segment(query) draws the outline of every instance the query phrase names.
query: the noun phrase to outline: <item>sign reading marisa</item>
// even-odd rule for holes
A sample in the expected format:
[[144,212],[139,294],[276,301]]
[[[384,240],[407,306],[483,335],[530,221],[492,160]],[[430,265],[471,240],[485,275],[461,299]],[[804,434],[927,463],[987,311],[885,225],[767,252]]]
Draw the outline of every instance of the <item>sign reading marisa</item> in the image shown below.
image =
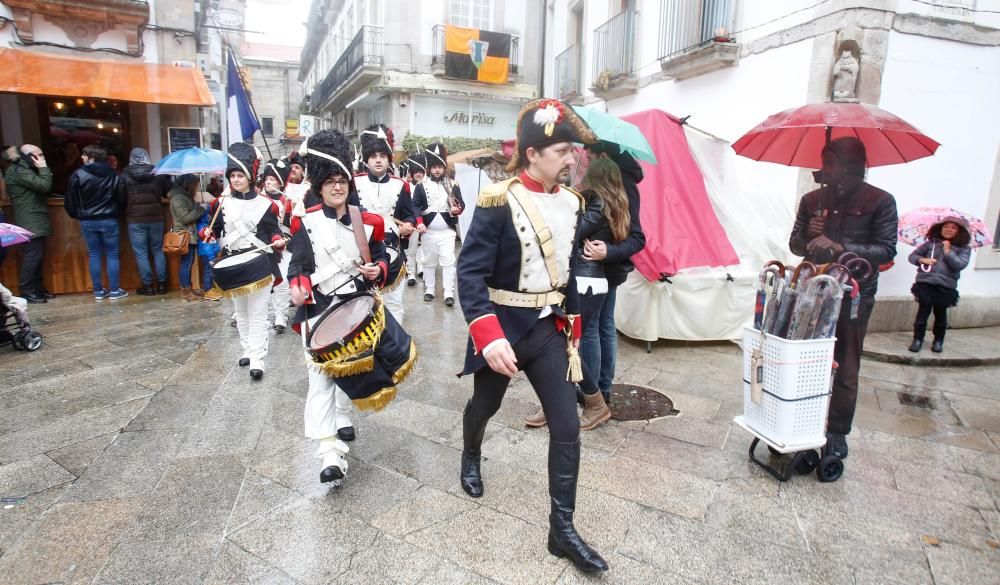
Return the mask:
[[446,123],[482,126],[494,126],[496,119],[494,115],[484,112],[468,112],[452,110],[444,112],[443,121]]
[[473,80],[499,84],[508,82],[511,45],[511,35],[482,30],[445,25],[445,77]]

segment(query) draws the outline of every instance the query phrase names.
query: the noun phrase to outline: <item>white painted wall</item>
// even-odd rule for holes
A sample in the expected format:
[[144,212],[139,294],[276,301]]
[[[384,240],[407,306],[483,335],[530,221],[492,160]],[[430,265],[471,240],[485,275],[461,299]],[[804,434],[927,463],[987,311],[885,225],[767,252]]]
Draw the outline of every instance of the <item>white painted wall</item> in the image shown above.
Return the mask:
[[[765,119],[768,115],[806,102],[808,74],[813,42],[807,40],[743,59],[738,66],[718,71],[681,82],[661,81],[642,88],[634,95],[614,100],[608,104],[610,113],[618,115],[654,108],[666,111],[678,117],[690,116],[689,123],[695,127],[732,142]],[[795,205],[798,170],[781,165],[757,162],[739,157],[737,161],[741,193],[734,195],[753,199],[777,191],[787,194],[783,200],[791,211]]]
[[[988,196],[1000,140],[1000,109],[996,105],[1000,89],[1000,47],[985,47],[892,32],[890,36],[888,57],[884,74],[880,106],[906,120],[942,144],[935,156],[908,164],[871,169],[869,176],[871,183],[887,190],[895,196],[901,213],[923,205],[947,205],[982,218],[986,214]],[[907,295],[915,272],[905,259],[913,248],[900,243],[895,267],[882,276],[880,294],[898,296]],[[1000,269],[976,269],[974,258],[960,280],[961,295],[1000,295]]]

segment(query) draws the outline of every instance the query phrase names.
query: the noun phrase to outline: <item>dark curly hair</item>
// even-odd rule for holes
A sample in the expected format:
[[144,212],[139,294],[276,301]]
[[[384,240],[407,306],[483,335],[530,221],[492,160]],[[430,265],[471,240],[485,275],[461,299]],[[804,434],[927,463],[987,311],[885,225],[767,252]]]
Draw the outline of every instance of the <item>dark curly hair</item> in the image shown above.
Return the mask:
[[[339,130],[323,130],[309,137],[306,144],[307,152],[304,156],[307,180],[311,183],[311,193],[320,198],[320,189],[324,181],[335,175],[341,175],[348,179],[350,184],[350,192],[354,191],[353,175],[349,172],[352,167],[353,160],[349,140]],[[336,163],[314,153],[319,152],[333,157],[343,164],[344,169]]]

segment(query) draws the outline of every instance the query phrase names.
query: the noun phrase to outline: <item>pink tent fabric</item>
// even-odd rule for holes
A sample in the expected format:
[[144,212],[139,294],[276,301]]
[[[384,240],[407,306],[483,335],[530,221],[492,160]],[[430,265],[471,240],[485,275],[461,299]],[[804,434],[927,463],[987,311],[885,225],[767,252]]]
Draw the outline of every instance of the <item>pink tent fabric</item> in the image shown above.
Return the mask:
[[674,274],[686,268],[727,266],[739,264],[739,259],[712,207],[701,172],[690,152],[683,128],[678,119],[664,111],[653,109],[626,115],[622,119],[637,125],[648,140],[658,161],[657,165],[639,161],[645,176],[639,187],[641,201],[640,218],[646,241],[646,247],[632,258],[637,270],[651,281],[658,280],[662,274]]

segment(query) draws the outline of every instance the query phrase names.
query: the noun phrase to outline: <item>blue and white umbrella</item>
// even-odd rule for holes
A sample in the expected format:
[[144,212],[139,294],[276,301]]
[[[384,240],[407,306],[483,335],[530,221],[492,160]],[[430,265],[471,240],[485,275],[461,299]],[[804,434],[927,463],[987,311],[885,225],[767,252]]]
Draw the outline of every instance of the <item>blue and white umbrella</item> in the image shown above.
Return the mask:
[[154,174],[171,175],[198,174],[223,174],[227,167],[227,154],[218,150],[192,147],[176,151],[163,158],[154,168]]

